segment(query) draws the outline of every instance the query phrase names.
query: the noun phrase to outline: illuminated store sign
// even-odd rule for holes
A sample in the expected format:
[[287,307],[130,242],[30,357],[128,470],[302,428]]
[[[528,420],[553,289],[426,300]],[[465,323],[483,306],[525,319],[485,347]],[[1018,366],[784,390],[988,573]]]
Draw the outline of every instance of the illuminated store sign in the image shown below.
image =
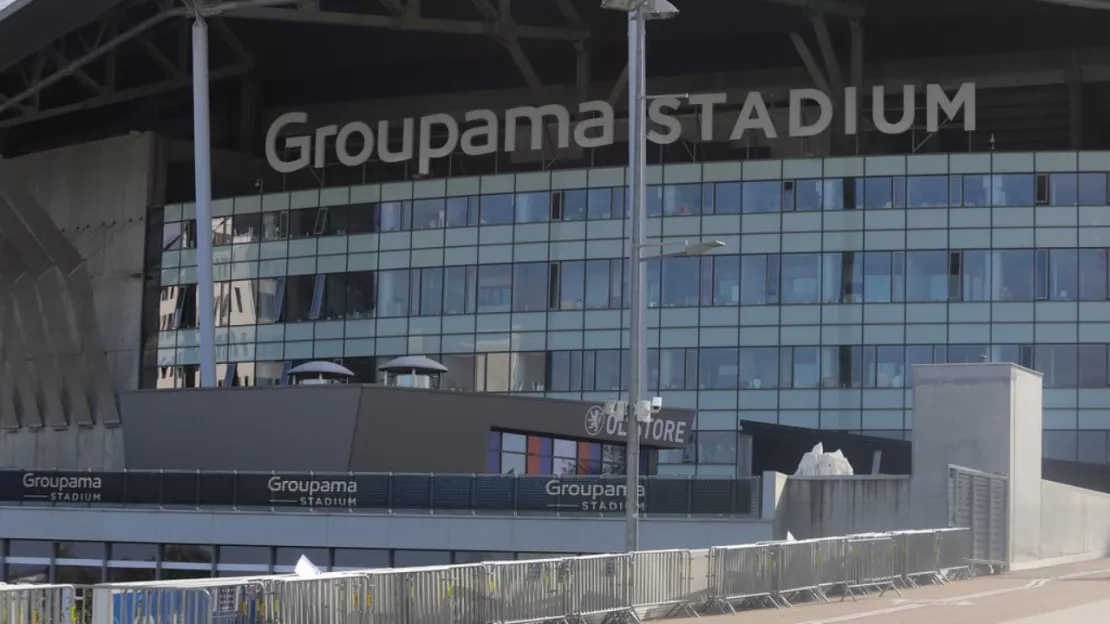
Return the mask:
[[[462,121],[445,113],[401,120],[400,128],[388,121],[380,121],[374,126],[362,121],[322,126],[306,134],[303,127],[311,122],[306,112],[289,112],[278,117],[267,131],[265,152],[268,164],[278,173],[291,173],[307,167],[322,168],[329,159],[328,144],[334,145],[335,161],[354,168],[374,157],[388,163],[418,159],[420,173],[429,174],[431,161],[446,157],[457,150],[469,156],[484,156],[500,151],[537,150],[543,149],[545,129],[551,128],[557,147],[597,148],[615,143],[615,112],[607,101],[588,101],[577,106],[578,122],[567,107],[557,104],[517,107],[506,110],[502,118],[490,108],[464,113]],[[817,89],[796,89],[789,91],[787,137],[798,138],[818,135],[830,128],[835,108],[843,110],[845,135],[858,134],[859,95],[855,87],[847,87],[843,99],[834,103],[832,97]],[[976,84],[964,82],[951,97],[939,84],[926,85],[925,126],[928,133],[937,131],[944,120],[954,119],[962,109],[964,131],[976,130]],[[750,91],[734,121],[728,141],[741,141],[750,130],[770,139],[779,138],[782,132],[774,123],[762,93]],[[916,85],[902,87],[903,104],[900,118],[892,121],[887,117],[884,86],[873,86],[872,124],[880,133],[893,135],[906,132],[917,123]],[[681,138],[682,125],[675,113],[683,103],[678,97],[652,98],[648,108],[648,117],[654,128],[647,137],[661,146],[674,143]],[[686,103],[698,110],[701,141],[720,140],[715,134],[716,107],[730,104],[726,93],[702,93],[686,97]],[[518,132],[528,129],[526,146],[518,145]],[[803,113],[816,106],[817,119],[808,121]]]

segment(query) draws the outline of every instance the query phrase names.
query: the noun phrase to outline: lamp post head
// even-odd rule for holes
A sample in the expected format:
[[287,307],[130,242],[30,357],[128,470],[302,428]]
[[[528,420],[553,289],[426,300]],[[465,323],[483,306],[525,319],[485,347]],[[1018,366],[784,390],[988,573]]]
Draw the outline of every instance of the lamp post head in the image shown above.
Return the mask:
[[668,19],[678,16],[679,10],[668,0],[602,0],[601,8],[631,13],[640,10],[646,19]]

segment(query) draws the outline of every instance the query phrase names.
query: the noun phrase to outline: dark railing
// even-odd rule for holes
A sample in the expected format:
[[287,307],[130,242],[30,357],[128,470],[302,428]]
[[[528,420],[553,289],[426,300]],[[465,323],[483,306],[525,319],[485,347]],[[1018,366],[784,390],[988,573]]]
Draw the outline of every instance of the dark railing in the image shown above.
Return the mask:
[[[289,508],[390,511],[624,514],[626,489],[624,476],[572,476],[454,475],[383,473],[277,473],[136,471],[107,472],[75,471],[7,471],[0,471],[0,503],[70,506],[132,506],[218,508]],[[640,479],[640,510],[648,515],[752,516],[760,513],[760,484],[758,478],[732,479],[651,476]]]

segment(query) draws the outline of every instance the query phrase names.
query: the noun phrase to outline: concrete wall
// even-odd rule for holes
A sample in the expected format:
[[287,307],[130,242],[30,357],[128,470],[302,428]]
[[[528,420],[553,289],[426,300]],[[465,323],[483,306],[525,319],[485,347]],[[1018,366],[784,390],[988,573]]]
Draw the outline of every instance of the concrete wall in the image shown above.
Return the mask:
[[154,183],[154,136],[137,134],[63,148],[0,162],[0,209],[5,215],[0,230],[4,248],[0,258],[0,311],[5,365],[0,368],[0,465],[71,468],[122,468],[124,464],[116,391],[137,387],[141,346],[140,328],[146,215]]
[[784,539],[788,530],[796,539],[804,539],[907,528],[914,524],[910,503],[910,476],[867,475],[847,477],[785,477],[785,486],[779,498],[775,517],[775,536]]
[[[0,509],[0,534],[9,539],[72,541],[148,542],[179,544],[209,544],[319,547],[542,552],[618,552],[624,549],[624,519],[601,519],[518,517],[414,515],[369,515],[346,513],[203,512],[197,511],[6,507]],[[643,519],[640,524],[641,549],[704,548],[716,545],[744,544],[772,539],[772,522],[760,520]]]
[[916,528],[947,526],[948,493],[947,488],[948,466],[952,464],[980,471],[1009,475],[1009,561],[1036,560],[1040,538],[1042,418],[1042,383],[1040,373],[1011,364],[971,364],[919,365],[914,367],[914,439],[911,493]]
[[1041,511],[1040,515],[1041,539],[1038,556],[1043,565],[1059,560],[1071,560],[1094,559],[1110,555],[1110,495],[1056,483],[1044,481],[1041,488]]

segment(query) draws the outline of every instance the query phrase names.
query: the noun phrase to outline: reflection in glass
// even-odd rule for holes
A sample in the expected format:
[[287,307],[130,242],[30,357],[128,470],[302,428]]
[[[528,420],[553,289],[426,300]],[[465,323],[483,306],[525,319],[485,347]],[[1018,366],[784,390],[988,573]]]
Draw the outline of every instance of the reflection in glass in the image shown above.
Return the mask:
[[377,275],[378,294],[377,299],[377,313],[379,317],[400,317],[409,315],[409,297],[410,289],[408,269],[397,270],[379,271]]
[[907,196],[907,204],[909,208],[942,208],[948,206],[949,198],[949,181],[947,176],[911,176],[906,178]]
[[714,208],[715,214],[740,214],[743,203],[743,184],[739,182],[731,182],[727,183],[716,183],[715,190]]
[[737,388],[739,376],[738,367],[738,348],[700,348],[699,353],[699,389],[725,390]]
[[964,302],[991,301],[990,278],[990,252],[979,250],[964,250],[962,254],[962,286],[961,293]]
[[760,213],[777,212],[781,210],[783,183],[779,181],[755,181],[743,183],[743,213]]
[[825,186],[823,180],[817,179],[812,179],[808,180],[798,180],[794,182],[794,199],[793,210],[800,212],[807,211],[818,211],[822,209]]
[[910,302],[928,302],[947,301],[949,293],[948,282],[948,253],[941,251],[912,251],[906,253],[906,300]]
[[514,203],[512,195],[505,194],[501,195],[483,195],[480,199],[480,223],[483,225],[501,225],[512,224],[514,219]]
[[781,296],[783,304],[805,304],[816,303],[820,301],[820,274],[821,256],[817,254],[783,254],[781,258],[782,268],[782,289]]
[[507,312],[511,311],[512,291],[512,265],[508,264],[499,265],[478,265],[477,302],[477,312],[482,313],[490,313]]
[[741,388],[750,389],[773,389],[779,386],[778,374],[779,370],[779,349],[775,347],[744,347],[739,350],[739,375]]
[[1034,174],[996,174],[992,176],[991,186],[992,206],[1033,206],[1035,202]]
[[516,223],[539,223],[549,221],[551,209],[551,197],[549,192],[536,192],[534,193],[520,193],[515,196]]
[[686,216],[697,215],[701,213],[702,189],[700,184],[683,184],[681,185],[668,185],[664,187],[663,204],[663,212],[669,216]]
[[1032,250],[997,250],[992,253],[992,281],[993,301],[1033,301],[1034,271],[1034,254]]
[[699,283],[693,276],[698,276],[700,259],[695,257],[662,258],[662,307],[692,307],[698,305],[699,297],[698,289]]
[[512,288],[513,310],[519,312],[526,312],[545,311],[548,307],[548,287],[549,263],[535,262],[537,263],[522,263],[513,265],[513,279]]
[[586,220],[588,216],[588,192],[582,189],[562,191],[562,218],[566,221],[577,221]]
[[413,201],[413,230],[432,229],[436,229],[444,227],[446,220],[446,201],[443,199],[425,199]]

